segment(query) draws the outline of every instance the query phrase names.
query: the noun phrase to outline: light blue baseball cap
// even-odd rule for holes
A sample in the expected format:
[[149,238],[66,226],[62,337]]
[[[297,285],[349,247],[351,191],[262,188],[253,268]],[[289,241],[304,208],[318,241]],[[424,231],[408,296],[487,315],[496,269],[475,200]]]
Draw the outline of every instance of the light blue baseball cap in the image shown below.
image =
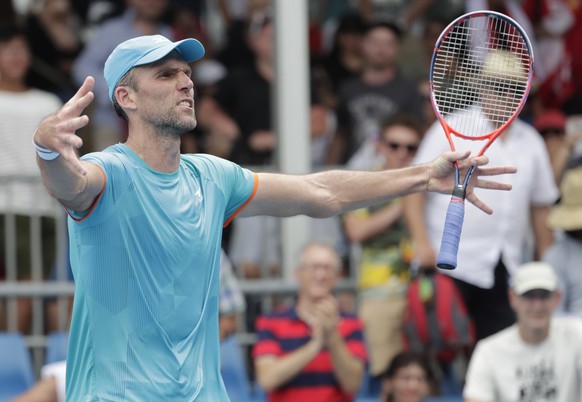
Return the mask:
[[130,39],[120,44],[115,48],[106,61],[104,67],[104,75],[108,86],[109,98],[113,102],[113,92],[118,82],[128,71],[137,66],[149,64],[157,61],[168,55],[171,51],[176,50],[181,54],[185,61],[189,63],[198,60],[204,56],[205,50],[203,46],[198,40],[190,38],[174,42],[161,35],[151,35],[147,36],[142,36]]

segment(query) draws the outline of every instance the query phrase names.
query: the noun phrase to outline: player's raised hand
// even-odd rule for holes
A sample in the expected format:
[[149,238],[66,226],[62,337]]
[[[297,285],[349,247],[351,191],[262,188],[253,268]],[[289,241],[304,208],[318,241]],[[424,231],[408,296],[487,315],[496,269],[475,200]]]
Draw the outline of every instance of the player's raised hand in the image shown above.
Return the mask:
[[450,151],[444,153],[430,163],[427,190],[430,191],[450,194],[455,186],[454,173],[454,164],[457,163],[461,176],[465,176],[468,170],[474,166],[474,171],[469,181],[466,191],[466,199],[485,212],[489,214],[493,212],[491,208],[482,202],[474,193],[474,188],[480,188],[496,190],[511,190],[511,184],[488,180],[481,179],[482,176],[493,176],[517,173],[517,168],[510,166],[482,167],[488,163],[488,158],[484,156],[469,158],[470,152],[454,152]]
[[35,144],[46,149],[60,154],[59,158],[63,158],[70,163],[72,167],[85,176],[86,171],[78,156],[77,151],[83,144],[82,139],[76,135],[76,131],[84,127],[88,124],[89,120],[88,116],[82,114],[84,110],[94,99],[93,89],[95,81],[93,77],[88,76],[75,95],[56,112],[42,120],[38,126],[33,138]]

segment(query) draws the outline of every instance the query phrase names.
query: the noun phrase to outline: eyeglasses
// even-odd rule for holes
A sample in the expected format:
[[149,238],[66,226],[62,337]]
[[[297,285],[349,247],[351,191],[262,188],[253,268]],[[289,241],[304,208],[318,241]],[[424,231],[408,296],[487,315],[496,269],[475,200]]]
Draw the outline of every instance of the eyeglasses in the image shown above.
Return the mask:
[[413,154],[411,153],[416,153],[418,149],[418,145],[412,144],[404,144],[391,141],[384,140],[380,141],[386,146],[390,148],[391,150],[396,151],[402,148],[406,149],[407,152]]
[[338,267],[332,263],[303,263],[301,266],[302,268],[311,273],[313,273],[320,270],[325,272],[328,273],[333,273],[339,271]]

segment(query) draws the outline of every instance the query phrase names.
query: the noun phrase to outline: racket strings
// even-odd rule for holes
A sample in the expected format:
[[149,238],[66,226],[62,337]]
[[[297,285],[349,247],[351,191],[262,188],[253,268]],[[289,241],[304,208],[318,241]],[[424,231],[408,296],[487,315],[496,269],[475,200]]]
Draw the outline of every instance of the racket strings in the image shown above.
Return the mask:
[[480,16],[468,19],[453,27],[444,37],[435,53],[432,80],[435,105],[440,113],[454,130],[467,136],[476,137],[487,135],[507,122],[519,111],[528,91],[528,83],[531,73],[531,59],[526,41],[519,30],[507,21],[491,16]]

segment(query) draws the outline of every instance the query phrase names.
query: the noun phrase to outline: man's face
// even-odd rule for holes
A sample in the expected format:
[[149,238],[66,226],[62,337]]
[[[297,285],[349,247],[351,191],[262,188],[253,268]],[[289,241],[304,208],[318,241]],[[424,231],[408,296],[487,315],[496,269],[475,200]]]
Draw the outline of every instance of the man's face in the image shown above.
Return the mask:
[[0,75],[3,80],[12,81],[23,81],[30,66],[30,54],[28,45],[24,37],[16,37],[4,42],[0,42]]
[[323,246],[315,245],[305,250],[303,254],[301,264],[296,270],[296,278],[298,282],[301,294],[306,296],[311,299],[316,300],[330,295],[337,281],[339,273],[339,263],[337,255],[332,249]]
[[362,44],[363,46],[363,52],[368,68],[378,69],[392,66],[396,64],[399,50],[399,44],[398,39],[394,32],[388,28],[378,27],[371,30],[365,34]]
[[137,118],[155,127],[157,132],[178,136],[197,127],[193,100],[194,94],[193,83],[191,78],[192,72],[190,66],[174,51],[167,57],[158,62],[148,65],[134,68],[132,72],[135,76],[137,90],[132,91],[136,109]]
[[549,292],[551,291],[540,289],[535,289],[526,292],[522,295],[518,295],[511,291],[510,301],[513,308],[516,313],[518,322],[521,328],[529,333],[534,333],[546,331],[550,327],[550,322],[553,312],[560,302],[560,295],[559,291]]

